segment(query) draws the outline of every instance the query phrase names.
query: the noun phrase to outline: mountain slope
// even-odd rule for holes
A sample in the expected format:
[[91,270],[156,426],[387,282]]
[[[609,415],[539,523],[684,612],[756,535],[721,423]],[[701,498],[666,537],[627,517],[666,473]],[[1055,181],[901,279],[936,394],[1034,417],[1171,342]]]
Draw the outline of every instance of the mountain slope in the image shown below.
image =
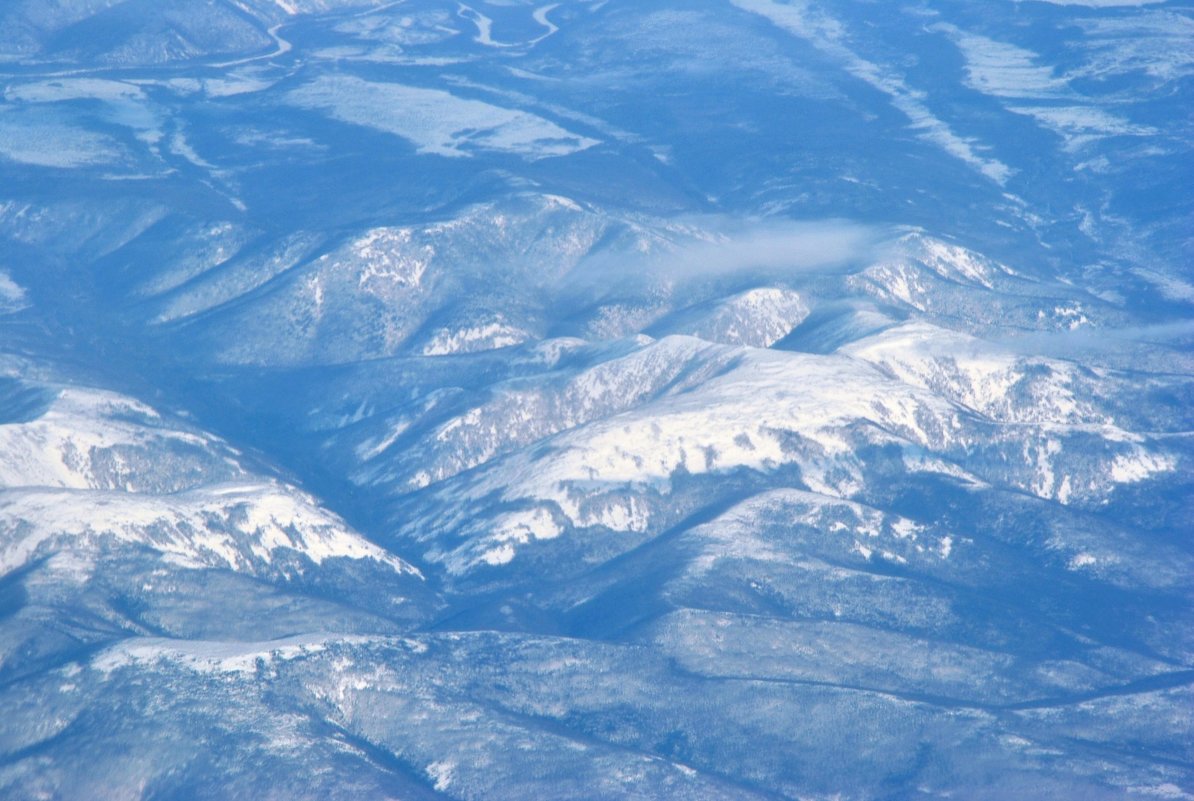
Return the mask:
[[1184,798],[1194,796],[1190,694],[1194,681],[1194,483],[1189,172],[1192,15],[1178,2],[923,4],[876,13],[873,3],[763,0],[285,2],[9,2],[0,13],[0,697],[0,796],[16,798],[704,798],[829,799]]

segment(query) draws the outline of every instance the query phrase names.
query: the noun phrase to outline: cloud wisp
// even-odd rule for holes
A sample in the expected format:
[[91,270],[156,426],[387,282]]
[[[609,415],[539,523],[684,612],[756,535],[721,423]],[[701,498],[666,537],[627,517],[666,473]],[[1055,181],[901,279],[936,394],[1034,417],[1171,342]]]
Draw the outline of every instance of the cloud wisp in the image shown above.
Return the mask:
[[1030,332],[997,340],[998,344],[1020,353],[1071,358],[1109,351],[1130,346],[1148,345],[1172,349],[1185,348],[1194,338],[1194,320],[1177,321],[1139,326],[1103,327],[1086,326],[1069,330]]
[[742,221],[710,217],[690,220],[678,229],[683,234],[668,241],[659,240],[637,251],[604,251],[583,261],[566,281],[565,290],[602,295],[650,285],[678,286],[705,280],[744,278],[763,280],[782,280],[805,274],[837,272],[853,268],[874,258],[893,234],[890,229],[843,220],[803,221]]

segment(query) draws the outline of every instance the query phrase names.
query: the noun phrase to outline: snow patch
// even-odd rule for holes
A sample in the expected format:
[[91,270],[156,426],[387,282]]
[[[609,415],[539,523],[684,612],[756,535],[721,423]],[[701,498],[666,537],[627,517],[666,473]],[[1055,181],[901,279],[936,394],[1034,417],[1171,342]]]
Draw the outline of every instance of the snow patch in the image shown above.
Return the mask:
[[0,573],[6,574],[29,562],[45,544],[64,543],[72,549],[98,548],[107,540],[150,547],[178,566],[192,568],[219,567],[257,574],[267,569],[280,553],[292,550],[318,564],[332,558],[369,559],[401,573],[419,576],[417,569],[362,538],[330,513],[319,508],[311,497],[273,483],[269,484],[223,484],[166,496],[150,496],[116,492],[57,490],[17,490],[0,493]]
[[24,288],[13,281],[7,272],[0,270],[0,314],[6,314],[15,312],[27,307],[27,296]]
[[1176,464],[1174,459],[1164,455],[1149,453],[1141,449],[1137,449],[1132,453],[1119,456],[1115,459],[1110,468],[1111,479],[1117,483],[1135,483],[1143,481],[1155,474],[1173,470]]
[[441,760],[430,763],[426,769],[426,773],[429,779],[433,781],[434,789],[438,792],[444,792],[450,787],[452,782],[455,777],[456,765],[454,762],[447,760]]
[[135,638],[121,642],[99,653],[90,663],[89,667],[106,674],[127,667],[167,662],[198,673],[252,675],[263,664],[297,659],[324,652],[331,643],[368,643],[370,638],[347,636],[333,639],[316,635],[302,635],[294,637],[264,642],[232,642],[170,639],[166,638]]
[[912,128],[922,138],[962,161],[996,183],[1003,184],[1012,176],[1014,170],[998,160],[981,156],[974,141],[958,135],[943,121],[936,117],[925,103],[923,93],[908,86],[902,77],[891,70],[858,56],[847,45],[847,32],[839,21],[821,12],[812,10],[809,4],[786,5],[770,0],[730,0],[735,6],[767,18],[778,27],[806,40],[815,47],[841,62],[849,73],[889,96],[891,103],[909,119]]
[[468,157],[471,149],[511,152],[533,160],[576,153],[599,143],[595,140],[572,133],[545,119],[523,111],[496,106],[476,100],[462,98],[441,90],[367,81],[349,76],[323,76],[287,94],[290,102],[301,107],[325,112],[342,121],[390,132],[411,141],[421,153],[452,157]]
[[440,329],[433,334],[430,341],[423,347],[422,354],[428,356],[437,356],[497,349],[522,343],[530,338],[526,331],[498,322],[493,322],[487,324],[457,329]]

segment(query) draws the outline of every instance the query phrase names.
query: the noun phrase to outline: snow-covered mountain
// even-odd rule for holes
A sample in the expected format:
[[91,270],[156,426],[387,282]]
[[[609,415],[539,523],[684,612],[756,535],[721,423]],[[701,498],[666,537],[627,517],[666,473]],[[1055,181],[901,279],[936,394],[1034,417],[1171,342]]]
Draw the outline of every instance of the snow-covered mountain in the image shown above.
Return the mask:
[[62,0],[0,7],[0,703],[0,796],[7,798],[576,798],[1005,799],[1194,798],[1194,528],[1194,275],[1190,274],[1194,15],[1176,0],[877,5],[856,0],[572,0],[565,2],[399,0]]

